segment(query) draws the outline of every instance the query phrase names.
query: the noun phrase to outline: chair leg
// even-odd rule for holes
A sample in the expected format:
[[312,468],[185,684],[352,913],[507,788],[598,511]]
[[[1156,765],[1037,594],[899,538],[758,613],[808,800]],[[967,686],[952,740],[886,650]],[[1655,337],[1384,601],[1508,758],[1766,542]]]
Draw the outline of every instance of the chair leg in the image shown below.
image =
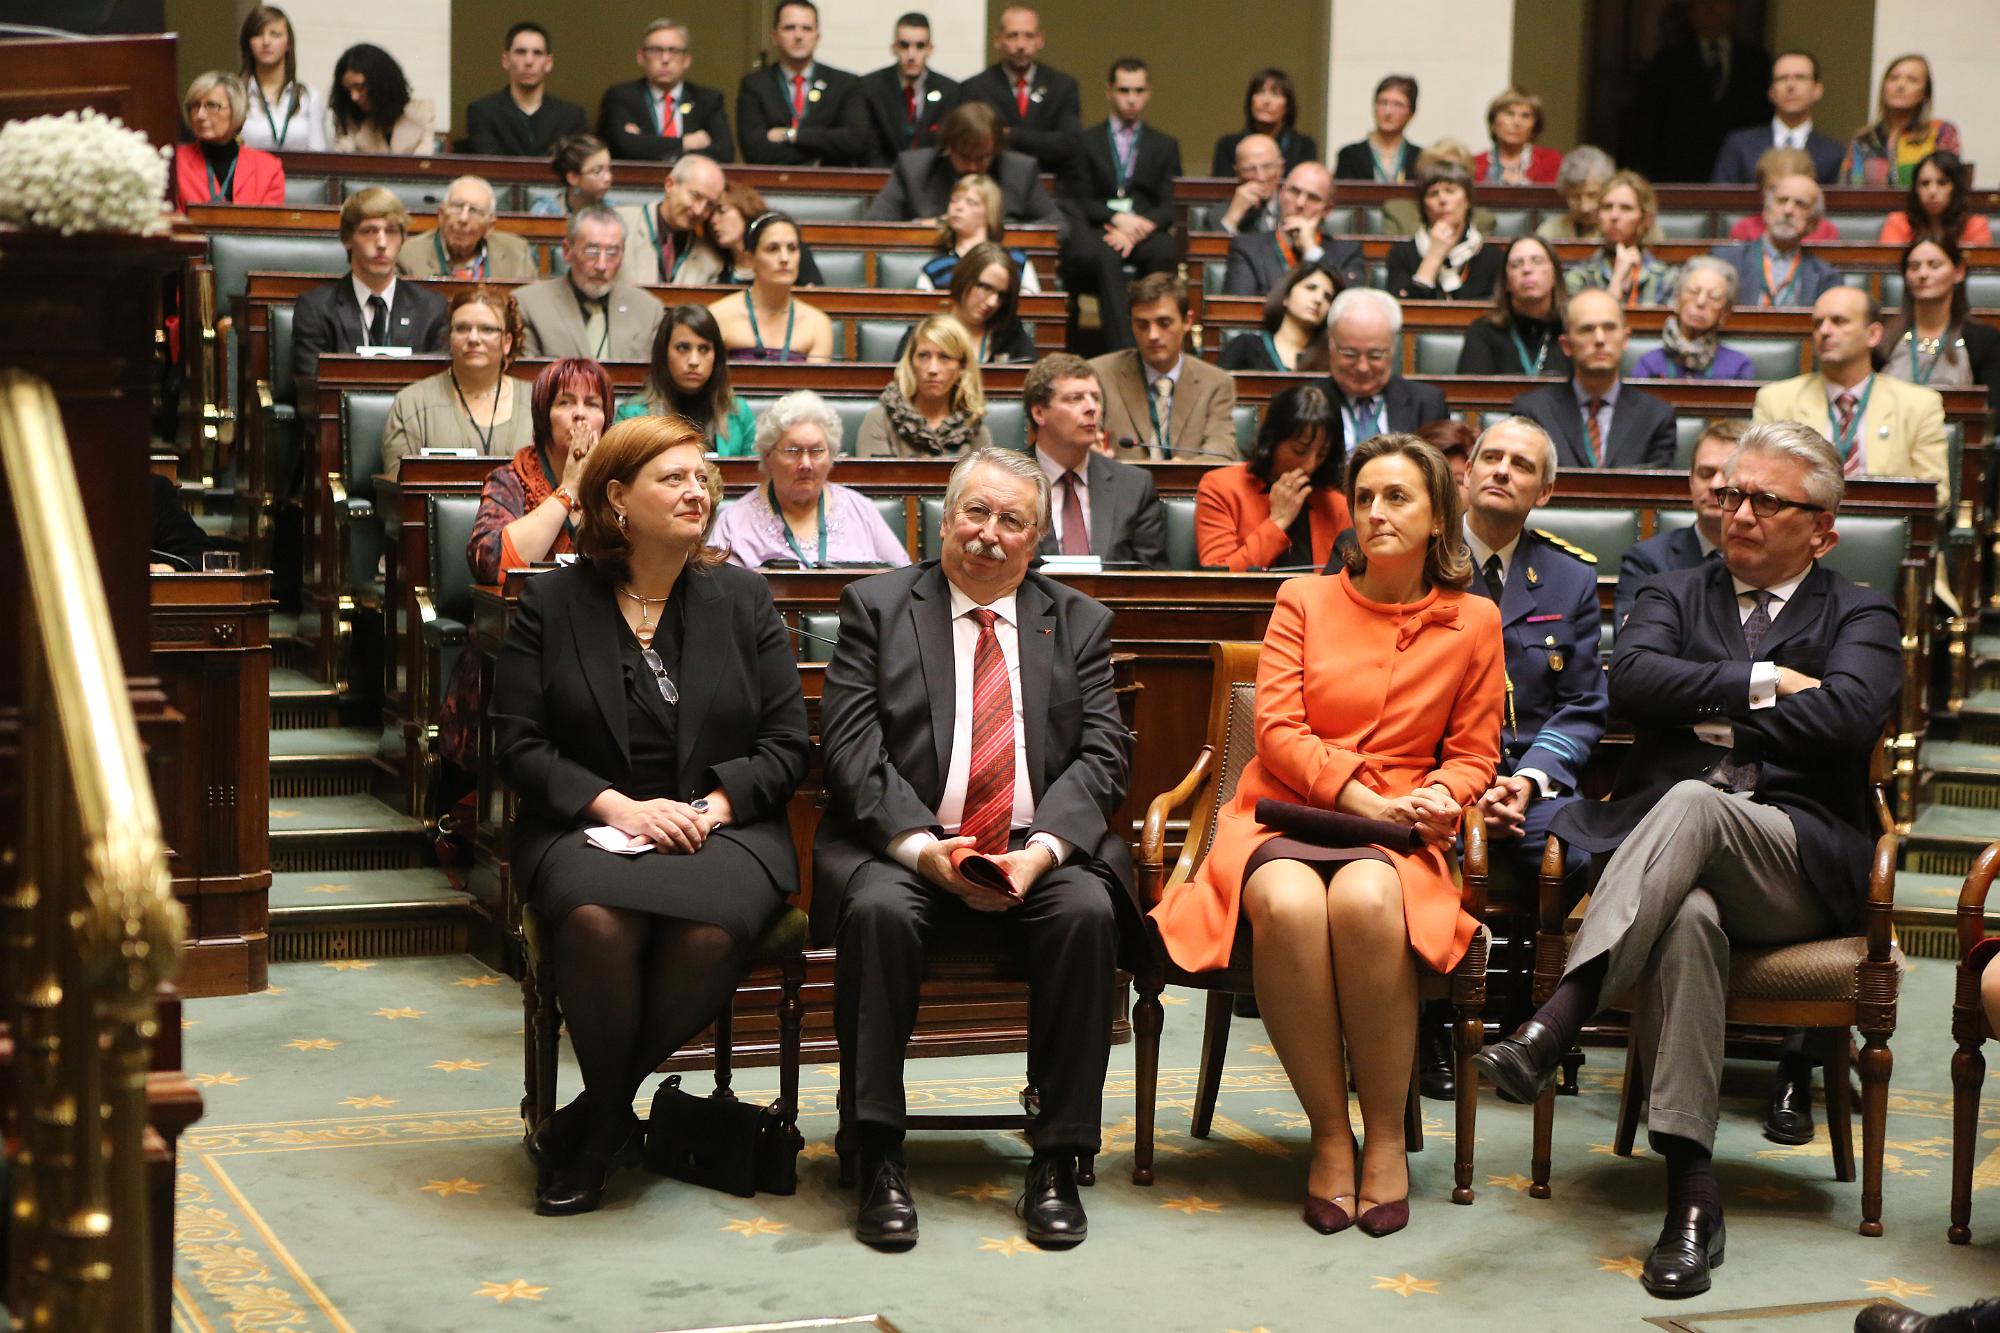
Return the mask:
[[1976,1037],[1968,1042],[1962,1033],[1950,1066],[1954,1092],[1953,1117],[1953,1150],[1949,1238],[1951,1244],[1966,1245],[1970,1240],[1969,1226],[1971,1181],[1979,1140],[1978,1122],[1981,1091],[1985,1076],[1983,1041]]
[[804,1010],[801,994],[804,978],[803,957],[795,956],[784,962],[779,1013],[780,1048],[779,1052],[780,1096],[784,1106],[784,1115],[795,1143],[802,1144],[803,1140],[797,1126],[800,1111],[799,1100],[803,1016]]
[[1476,1138],[1476,1120],[1478,1077],[1473,1060],[1483,1045],[1484,1031],[1481,1005],[1459,1004],[1455,1031],[1455,1094],[1454,1187],[1451,1198],[1455,1204],[1469,1205],[1475,1200],[1472,1186]]
[[1629,1158],[1633,1151],[1641,1109],[1646,1097],[1645,1082],[1636,1047],[1628,1041],[1625,1070],[1621,1088],[1618,1121],[1615,1133],[1614,1148],[1616,1155]]
[[1413,1061],[1406,1098],[1404,1120],[1405,1154],[1420,1153],[1423,1149],[1422,1115],[1418,1085],[1418,1062],[1421,1058],[1420,1053],[1417,1061]]
[[1162,976],[1142,971],[1135,979],[1137,995],[1132,1018],[1135,1041],[1135,1141],[1132,1180],[1136,1186],[1149,1186],[1154,1183],[1155,1129],[1160,1042],[1163,1028],[1163,1007],[1160,996],[1164,983]]
[[1851,1109],[1850,1068],[1852,1054],[1849,1032],[1844,1029],[1828,1035],[1829,1046],[1824,1064],[1825,1100],[1828,1132],[1836,1180],[1846,1184],[1856,1180]]
[[734,995],[716,1017],[713,1026],[713,1041],[715,1086],[712,1096],[724,1100],[736,1100],[732,1085],[733,1029],[733,1007]]
[[535,971],[537,994],[536,1019],[532,1029],[535,1048],[536,1076],[536,1105],[534,1123],[538,1125],[555,1110],[561,1019],[552,966],[546,958]]
[[524,1088],[521,1103],[521,1114],[524,1124],[524,1139],[531,1137],[539,1125],[540,1103],[537,1035],[539,1006],[534,966],[530,961],[524,968],[520,985],[523,1005],[523,1076]]
[[1544,1090],[1534,1105],[1531,1162],[1531,1183],[1529,1193],[1531,1198],[1544,1199],[1551,1197],[1550,1181],[1551,1149],[1556,1090],[1552,1084]]
[[1208,995],[1203,1045],[1197,1092],[1190,1133],[1193,1137],[1206,1139],[1209,1135],[1226,1057],[1227,1042],[1232,1015],[1233,994],[1223,991],[1210,991]]
[[1887,1095],[1893,1060],[1884,1036],[1877,1031],[1867,1035],[1860,1057],[1863,1105],[1862,1220],[1858,1230],[1862,1236],[1879,1237],[1884,1233],[1881,1221],[1883,1159],[1886,1131]]

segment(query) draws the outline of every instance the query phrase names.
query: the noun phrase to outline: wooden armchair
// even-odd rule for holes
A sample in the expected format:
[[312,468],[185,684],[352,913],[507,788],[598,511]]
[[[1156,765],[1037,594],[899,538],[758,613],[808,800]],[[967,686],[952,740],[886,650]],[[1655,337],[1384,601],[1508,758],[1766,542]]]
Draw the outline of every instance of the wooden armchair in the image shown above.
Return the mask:
[[[1156,903],[1167,887],[1190,878],[1209,849],[1217,814],[1233,796],[1240,773],[1255,752],[1255,684],[1261,645],[1254,643],[1212,643],[1213,671],[1207,741],[1181,783],[1151,801],[1143,828],[1137,870],[1143,903]],[[1176,966],[1150,931],[1151,956],[1135,978],[1136,1094],[1134,1184],[1152,1185],[1159,1049],[1163,1020],[1161,990],[1167,984],[1208,991],[1203,1049],[1191,1134],[1208,1136],[1221,1081],[1234,996],[1254,992],[1248,939],[1239,942],[1227,969],[1192,974]],[[1455,1007],[1456,1123],[1453,1203],[1471,1204],[1477,1081],[1472,1059],[1482,1045],[1489,932],[1482,925],[1457,968],[1445,975],[1418,964],[1420,1000],[1449,998]],[[1466,812],[1462,869],[1465,909],[1478,918],[1485,910],[1487,853],[1484,818],[1474,809]],[[1174,811],[1193,805],[1180,856],[1169,877],[1164,862],[1167,821]],[[1414,1068],[1404,1130],[1409,1151],[1422,1150],[1422,1122]]]
[[1969,1244],[1970,1195],[1975,1156],[1979,1145],[1979,1107],[1986,1065],[1982,1047],[1985,1041],[1996,1035],[1987,1021],[1981,998],[1981,973],[1992,951],[1977,948],[1985,937],[1986,900],[1993,880],[2000,869],[2000,843],[1993,843],[1980,854],[1962,886],[1957,909],[1957,931],[1960,957],[1952,1013],[1952,1033],[1957,1046],[1950,1063],[1953,1088],[1953,1141],[1949,1241],[1958,1245]]

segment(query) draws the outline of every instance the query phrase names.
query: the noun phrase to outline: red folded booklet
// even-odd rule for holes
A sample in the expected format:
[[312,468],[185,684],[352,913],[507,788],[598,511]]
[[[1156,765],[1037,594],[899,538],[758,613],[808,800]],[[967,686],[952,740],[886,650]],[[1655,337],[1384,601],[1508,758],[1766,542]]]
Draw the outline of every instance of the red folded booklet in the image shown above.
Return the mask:
[[1018,898],[1021,894],[999,863],[970,847],[960,847],[950,853],[951,865],[966,879],[974,884]]

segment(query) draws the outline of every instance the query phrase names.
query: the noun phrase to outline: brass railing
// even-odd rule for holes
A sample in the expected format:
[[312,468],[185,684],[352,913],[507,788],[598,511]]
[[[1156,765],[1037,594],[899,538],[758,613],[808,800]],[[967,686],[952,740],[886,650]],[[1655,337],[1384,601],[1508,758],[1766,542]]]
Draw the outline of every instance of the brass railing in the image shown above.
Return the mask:
[[21,725],[17,776],[22,813],[13,837],[13,881],[0,901],[0,927],[6,937],[4,1005],[13,1036],[15,1079],[8,1296],[21,1327],[38,1330],[147,1329],[155,1323],[144,1140],[155,989],[180,967],[185,920],[170,890],[161,828],[57,401],[45,383],[21,372],[0,371],[0,456],[20,540],[23,576]]

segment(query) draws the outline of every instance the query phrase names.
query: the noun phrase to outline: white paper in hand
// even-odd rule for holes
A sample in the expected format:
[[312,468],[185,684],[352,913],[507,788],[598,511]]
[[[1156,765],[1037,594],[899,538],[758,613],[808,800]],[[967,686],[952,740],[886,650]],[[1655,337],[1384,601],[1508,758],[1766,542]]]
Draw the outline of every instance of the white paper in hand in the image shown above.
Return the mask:
[[589,842],[600,849],[619,854],[634,855],[654,851],[654,845],[650,840],[625,833],[612,826],[597,826],[587,829],[586,836]]

